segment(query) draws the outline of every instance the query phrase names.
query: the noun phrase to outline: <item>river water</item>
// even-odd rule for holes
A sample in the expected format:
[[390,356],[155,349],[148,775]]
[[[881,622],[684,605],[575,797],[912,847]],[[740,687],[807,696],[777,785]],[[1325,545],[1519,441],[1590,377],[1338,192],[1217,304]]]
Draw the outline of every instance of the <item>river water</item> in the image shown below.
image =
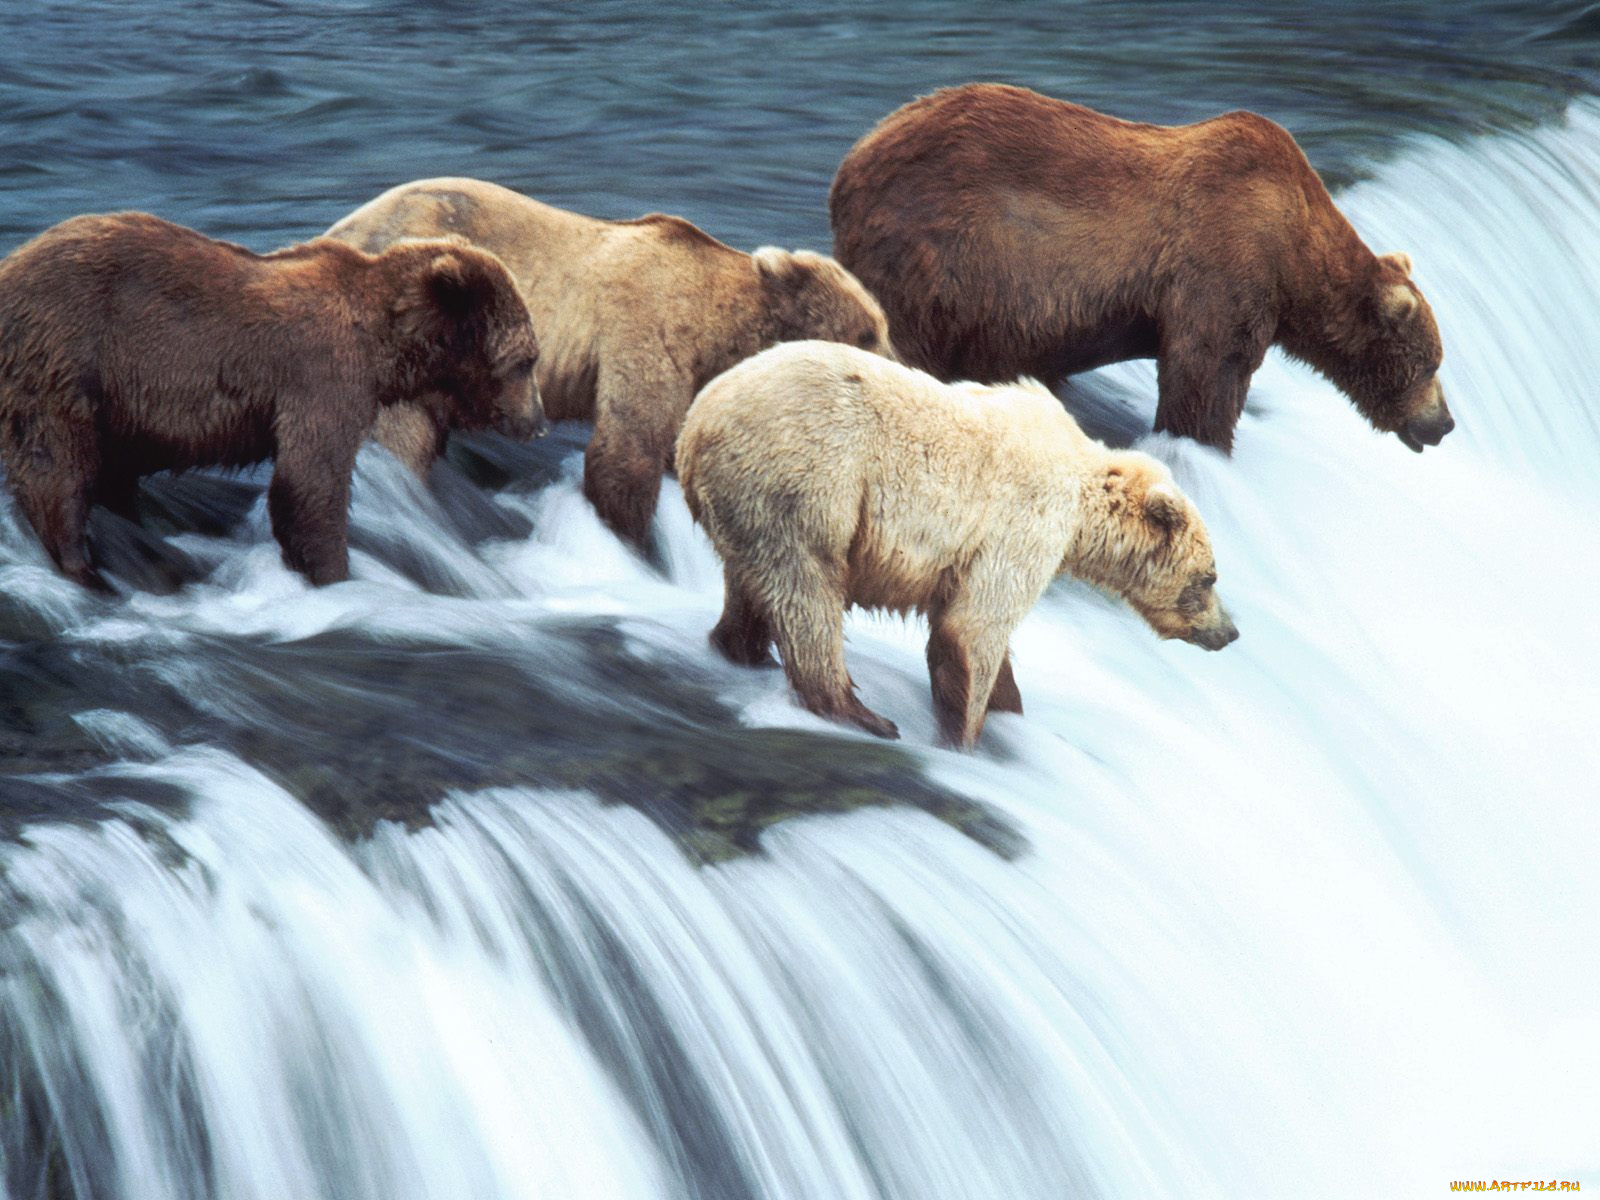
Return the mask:
[[311,235],[393,182],[430,173],[478,174],[601,216],[676,210],[732,243],[827,247],[824,197],[834,163],[876,118],[921,90],[978,77],[1025,83],[1130,116],[1174,121],[1248,105],[1292,128],[1375,250],[1408,250],[1441,322],[1456,434],[1420,458],[1369,430],[1330,385],[1274,355],[1257,377],[1232,459],[1150,434],[1151,365],[1110,367],[1068,389],[1089,425],[1166,459],[1207,518],[1241,641],[1219,656],[1155,640],[1129,610],[1069,580],[1054,586],[1013,643],[1027,716],[994,718],[976,755],[935,750],[919,624],[854,615],[848,653],[865,698],[906,735],[893,747],[823,724],[796,707],[778,674],[727,667],[703,643],[721,603],[716,558],[668,483],[653,565],[627,552],[591,515],[577,485],[585,428],[567,425],[533,448],[462,438],[425,490],[376,450],[358,464],[352,582],[315,592],[282,567],[266,526],[262,472],[147,481],[140,527],[97,517],[95,545],[128,588],[112,601],[82,594],[52,572],[7,499],[0,512],[0,1194],[9,1200],[636,1198],[846,1200],[1439,1196],[1453,1179],[1600,1180],[1599,562],[1600,316],[1600,23],[1581,5],[1196,6],[1099,3],[1045,6],[44,3],[25,0],[0,12],[0,251],[73,212],[141,207],[263,249]]

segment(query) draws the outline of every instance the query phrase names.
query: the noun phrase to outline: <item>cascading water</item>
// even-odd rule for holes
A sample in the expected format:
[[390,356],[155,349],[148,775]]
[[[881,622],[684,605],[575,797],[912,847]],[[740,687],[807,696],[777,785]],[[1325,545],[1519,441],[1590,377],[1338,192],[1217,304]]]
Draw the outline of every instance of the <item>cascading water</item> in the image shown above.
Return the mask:
[[[313,593],[280,566],[259,501],[232,534],[183,532],[164,544],[210,573],[179,591],[101,603],[55,577],[7,503],[0,569],[9,635],[49,630],[54,655],[8,659],[26,687],[62,693],[35,772],[0,808],[16,837],[0,844],[0,1176],[5,1197],[348,1199],[511,1197],[875,1200],[1437,1195],[1455,1178],[1600,1179],[1600,871],[1600,627],[1596,626],[1599,403],[1600,108],[1579,102],[1558,125],[1455,145],[1419,143],[1340,200],[1374,248],[1409,250],[1447,338],[1444,377],[1461,429],[1420,459],[1370,430],[1330,386],[1275,356],[1257,377],[1234,458],[1146,435],[1206,516],[1242,641],[1219,656],[1156,641],[1130,611],[1071,581],[1055,585],[1013,644],[1027,716],[995,718],[976,756],[934,751],[920,625],[860,615],[850,621],[852,671],[872,706],[900,724],[909,754],[885,766],[928,803],[776,821],[712,853],[650,804],[601,803],[610,765],[577,777],[531,760],[508,782],[499,759],[547,743],[598,748],[607,721],[647,748],[687,737],[733,781],[815,770],[866,771],[882,750],[799,711],[778,675],[722,666],[702,642],[721,602],[716,561],[670,483],[660,526],[664,572],[622,550],[580,499],[572,440],[548,483],[480,499],[454,475],[431,497],[375,452],[363,457],[355,507],[354,582]],[[370,696],[426,711],[404,735],[422,745],[456,722],[446,800],[340,837],[354,799],[296,773],[337,751],[266,727],[362,719]],[[447,681],[473,671],[518,704],[461,710]],[[1154,396],[1150,366],[1103,372],[1116,394]],[[422,786],[409,766],[377,790]],[[382,764],[334,762],[353,781]]]

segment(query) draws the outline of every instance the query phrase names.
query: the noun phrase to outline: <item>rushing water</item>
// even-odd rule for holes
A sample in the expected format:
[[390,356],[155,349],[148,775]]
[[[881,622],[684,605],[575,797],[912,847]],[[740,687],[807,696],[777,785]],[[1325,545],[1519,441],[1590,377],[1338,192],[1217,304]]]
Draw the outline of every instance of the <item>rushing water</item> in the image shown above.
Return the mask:
[[1257,378],[1232,459],[1148,434],[1155,379],[1148,363],[1112,368],[1070,390],[1095,428],[1166,458],[1208,519],[1241,641],[1219,656],[1156,641],[1125,607],[1064,580],[1021,626],[1013,650],[1027,716],[994,718],[976,755],[934,750],[920,625],[855,615],[849,654],[864,696],[906,735],[892,748],[823,724],[796,708],[778,674],[726,667],[703,644],[721,601],[716,558],[668,484],[656,567],[622,549],[580,498],[581,427],[529,448],[464,438],[425,491],[376,450],[362,455],[353,511],[353,581],[315,592],[280,565],[254,474],[147,483],[142,528],[100,517],[95,542],[130,590],[107,602],[57,578],[7,499],[0,511],[0,1183],[5,1200],[680,1198],[687,1200],[1104,1200],[1445,1195],[1450,1179],[1600,1179],[1599,563],[1594,514],[1600,504],[1600,123],[1591,14],[1490,4],[1300,17],[1289,5],[1193,17],[1189,5],[807,10],[376,4],[78,5],[7,8],[0,226],[14,240],[74,211],[138,205],[264,246],[310,234],[396,179],[443,169],[489,175],[590,212],[676,208],[736,242],[826,243],[821,197],[848,140],[913,91],[970,77],[1006,78],[1164,119],[1250,103],[1299,132],[1375,248],[1409,250],[1444,331],[1455,435],[1420,458],[1370,431],[1327,384],[1274,356]]

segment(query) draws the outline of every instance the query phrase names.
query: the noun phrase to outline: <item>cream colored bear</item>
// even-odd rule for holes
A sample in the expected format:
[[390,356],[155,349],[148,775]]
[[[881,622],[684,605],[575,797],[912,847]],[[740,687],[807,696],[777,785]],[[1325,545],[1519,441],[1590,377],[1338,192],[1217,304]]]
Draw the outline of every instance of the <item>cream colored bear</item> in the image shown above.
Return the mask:
[[699,393],[683,427],[675,462],[688,506],[725,560],[725,610],[710,639],[732,662],[760,664],[775,639],[790,682],[808,709],[890,738],[899,732],[858,700],[843,658],[843,614],[848,604],[927,614],[932,629],[927,652],[936,717],[944,741],[967,748],[977,740],[988,711],[1022,711],[1008,656],[1008,637],[1057,573],[1064,571],[1123,596],[1160,635],[1219,650],[1238,636],[1214,589],[1216,574],[1206,528],[1162,464],[1143,453],[1113,451],[1086,436],[1048,390],[1032,382],[1000,387],[941,383],[926,374],[844,345],[812,341],[777,345],[721,374]]

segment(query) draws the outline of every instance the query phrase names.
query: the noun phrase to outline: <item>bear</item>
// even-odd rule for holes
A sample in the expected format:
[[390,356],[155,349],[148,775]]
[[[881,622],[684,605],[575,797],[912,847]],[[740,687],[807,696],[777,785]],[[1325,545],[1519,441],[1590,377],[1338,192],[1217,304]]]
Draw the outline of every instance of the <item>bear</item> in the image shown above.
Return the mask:
[[1160,461],[1140,452],[1111,450],[1085,435],[1051,392],[1033,380],[1002,386],[942,383],[930,375],[848,346],[812,341],[782,344],[741,363],[708,384],[691,406],[676,451],[676,468],[690,512],[709,536],[724,563],[725,605],[709,640],[727,660],[748,666],[769,663],[768,645],[776,641],[787,677],[807,709],[889,739],[899,736],[895,725],[862,704],[844,664],[842,622],[847,605],[926,614],[930,627],[927,660],[940,739],[960,749],[975,745],[989,711],[1023,711],[1007,648],[1011,633],[1057,574],[1064,571],[1124,597],[1158,634],[1218,650],[1239,636],[1215,589],[1216,568],[1205,524]]
[[1438,443],[1455,425],[1437,376],[1443,354],[1439,330],[1405,254],[1375,255],[1357,235],[1288,131],[1264,117],[1241,110],[1181,127],[1130,123],[1014,85],[973,84],[934,92],[897,109],[854,145],[836,172],[829,200],[835,254],[884,304],[903,360],[946,380],[1003,381],[1026,375],[1053,387],[1072,374],[1122,360],[1154,357],[1159,367],[1155,428],[1229,452],[1251,378],[1272,344],[1311,366],[1342,390],[1372,425],[1416,451]]
[[0,457],[21,510],[61,572],[89,589],[110,590],[89,554],[84,531],[92,502],[132,516],[138,478],[158,471],[275,461],[267,508],[285,563],[319,586],[347,578],[347,505],[355,456],[381,406],[404,402],[444,422],[494,428],[525,440],[545,425],[533,379],[539,349],[526,306],[504,264],[483,250],[450,240],[410,241],[375,256],[324,238],[261,255],[145,213],[76,216],[45,231],[0,261]]
[[[749,255],[728,247],[682,218],[657,213],[622,222],[596,219],[552,207],[493,183],[463,178],[438,178],[404,184],[385,193],[334,225],[327,234],[373,252],[400,237],[454,233],[499,255],[511,268],[528,302],[543,350],[538,381],[550,418],[594,421],[584,463],[584,492],[601,519],[622,538],[644,551],[664,472],[670,470],[676,436],[694,395],[709,379],[774,342],[815,338],[844,342],[888,355],[893,353],[882,308],[858,281],[831,259],[811,252],[762,248]],[[374,436],[424,474],[443,443],[404,406],[385,410]]]

